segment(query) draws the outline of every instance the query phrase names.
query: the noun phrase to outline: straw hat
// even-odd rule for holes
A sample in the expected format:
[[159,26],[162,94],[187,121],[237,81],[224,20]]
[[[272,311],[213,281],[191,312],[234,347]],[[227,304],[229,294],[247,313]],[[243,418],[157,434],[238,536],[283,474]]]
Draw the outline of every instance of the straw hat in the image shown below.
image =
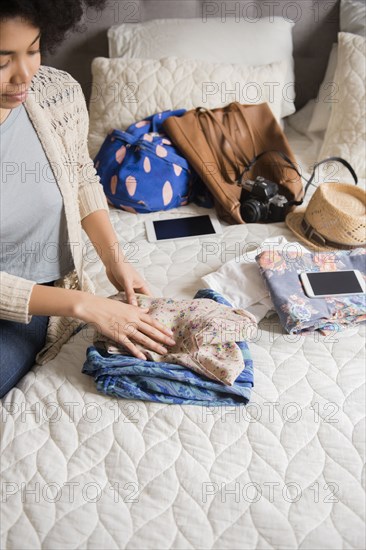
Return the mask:
[[341,249],[351,249],[366,246],[366,191],[351,184],[331,183],[322,183],[315,191],[306,208],[297,209],[286,216],[286,224],[295,234],[311,248],[328,250]]

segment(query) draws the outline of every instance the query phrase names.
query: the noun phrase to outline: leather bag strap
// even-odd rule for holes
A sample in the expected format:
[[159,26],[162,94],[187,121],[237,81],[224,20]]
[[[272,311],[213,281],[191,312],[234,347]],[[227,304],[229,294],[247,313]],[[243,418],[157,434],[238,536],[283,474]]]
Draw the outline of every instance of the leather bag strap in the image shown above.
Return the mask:
[[[255,154],[255,147],[253,135],[249,125],[244,115],[239,107],[234,102],[229,110],[223,111],[223,124],[211,110],[200,107],[195,110],[197,121],[203,132],[216,161],[225,180],[231,183],[236,183],[239,175],[240,166],[246,166],[249,161],[249,158],[241,147],[239,147],[233,137],[237,130],[242,139],[247,141],[249,136]],[[224,158],[232,169],[230,174],[227,169]],[[244,124],[247,134],[242,129]]]
[[[199,117],[199,122],[204,135],[222,175],[225,181],[230,183],[234,183],[238,170],[238,159],[232,154],[232,150],[227,147],[228,142],[225,136],[223,137],[223,131],[219,135],[216,131],[216,128],[213,123],[211,117]],[[231,169],[230,173],[225,162],[224,161],[224,156]]]

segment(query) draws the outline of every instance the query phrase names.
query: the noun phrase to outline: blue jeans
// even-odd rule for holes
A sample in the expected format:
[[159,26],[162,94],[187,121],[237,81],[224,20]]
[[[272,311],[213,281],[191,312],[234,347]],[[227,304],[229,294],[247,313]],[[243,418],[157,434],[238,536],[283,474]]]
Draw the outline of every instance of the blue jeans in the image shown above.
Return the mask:
[[[35,364],[35,358],[38,352],[44,347],[48,324],[49,316],[37,316],[33,315],[30,323],[26,324],[4,320],[0,320],[0,398],[4,397]],[[53,281],[49,283],[42,283],[48,286],[53,286]]]

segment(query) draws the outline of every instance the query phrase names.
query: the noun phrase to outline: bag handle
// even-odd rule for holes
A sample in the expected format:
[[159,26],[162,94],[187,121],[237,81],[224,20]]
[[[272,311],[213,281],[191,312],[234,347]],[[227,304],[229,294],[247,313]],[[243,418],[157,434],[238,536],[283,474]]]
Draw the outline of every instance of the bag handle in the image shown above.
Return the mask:
[[304,194],[304,198],[309,187],[312,183],[315,176],[315,172],[317,168],[318,167],[323,164],[330,161],[334,161],[342,163],[350,172],[354,180],[356,186],[358,183],[358,179],[356,174],[354,170],[350,164],[344,159],[340,157],[335,156],[333,157],[329,157],[321,161],[314,165],[313,171],[305,187]]
[[[218,163],[223,173],[227,174],[227,181],[234,183],[238,174],[240,164],[246,164],[246,153],[236,145],[235,141],[232,143],[230,131],[233,133],[231,121],[231,117],[227,116],[226,119],[229,129],[227,133],[226,127],[214,118],[207,118],[207,124],[214,142],[216,141],[216,148],[214,147],[216,154]],[[231,165],[234,177],[227,173],[224,160],[224,156]],[[220,126],[222,127],[221,133],[217,130]],[[221,136],[224,135],[224,140],[220,141]],[[214,125],[214,121],[219,124]]]
[[[237,146],[236,142],[232,139],[232,135],[229,133],[227,133],[225,126],[217,119],[216,119],[211,110],[205,110],[204,113],[208,115],[212,120],[219,127],[233,150],[239,158],[244,156],[245,162],[242,164],[246,164],[249,160],[245,153]],[[251,140],[253,148],[253,153],[255,156],[255,143],[252,131],[242,111],[236,102],[231,104],[231,111],[236,111],[239,115],[245,125]],[[224,116],[227,115],[230,130],[234,130],[233,129],[230,123],[229,111],[224,111]],[[245,137],[241,129],[240,125],[237,126],[243,138]]]
[[[198,123],[205,136],[206,141],[225,180],[230,183],[234,183],[236,179],[238,170],[238,164],[244,158],[245,160],[245,153],[234,144],[231,143],[231,137],[225,126],[221,122],[216,119],[211,111],[200,108],[195,110]],[[234,178],[228,171],[224,161],[224,156],[234,172]],[[216,131],[216,127],[220,128],[220,134]],[[231,145],[229,151],[227,145]],[[225,138],[223,142],[222,141],[221,137]]]
[[112,133],[110,137],[114,137],[117,139],[125,141],[128,144],[133,145],[137,143],[141,138],[141,136],[134,136],[124,131],[115,129]]
[[[243,111],[240,107],[240,106],[241,105],[236,102],[235,102],[231,104],[232,109],[238,112],[240,117],[244,123],[250,136],[253,148],[253,155],[255,155],[256,154],[255,149],[255,142],[252,129],[251,128],[245,116]],[[242,137],[245,137],[241,131],[241,127],[239,125],[239,130],[242,135]]]
[[[244,166],[250,161],[245,153],[235,142],[224,124],[221,123],[214,115],[211,110],[199,106],[195,111],[196,118],[206,138],[206,140],[224,176],[227,181],[234,184],[237,179],[238,165],[239,161]],[[255,155],[255,148],[253,134],[242,112],[239,108],[236,103],[231,104],[232,110],[238,112],[246,127],[252,142],[254,153]],[[215,124],[221,130],[221,134],[229,145],[233,154],[229,154],[221,144],[215,128]],[[222,160],[224,151],[227,160],[234,169],[235,177],[233,178],[227,171],[225,164]],[[224,120],[227,116],[229,129],[233,131],[231,120],[229,116],[230,112],[223,112]],[[241,135],[244,136],[239,123],[237,126]],[[204,119],[206,126],[202,123]]]
[[[257,155],[255,153],[255,143],[252,131],[242,110],[236,101],[230,105],[232,111],[236,111],[245,125],[252,142],[254,157],[250,160],[246,155],[244,151],[240,149],[232,138],[233,131],[231,123],[231,119],[228,115],[228,124],[231,135],[227,130],[225,126],[215,117],[211,110],[200,107],[196,108],[196,115],[201,128],[205,135],[207,141],[226,181],[240,186],[240,182],[243,177],[263,155],[270,153],[275,153],[288,163],[289,167],[293,169],[301,179],[303,177],[295,165],[286,154],[276,150],[271,150],[263,151]],[[238,173],[238,159],[245,168],[241,175],[234,178],[227,172],[225,164],[222,160],[223,153],[225,149],[221,144],[216,132],[213,128],[214,123],[220,128],[222,135],[230,146],[232,151],[236,157],[228,154],[226,149],[226,158],[234,169],[234,173]],[[243,138],[247,137],[242,133],[242,126],[238,123],[237,128]],[[207,132],[206,132],[201,119],[207,119]],[[297,205],[302,203],[296,201],[292,201]],[[224,116],[230,114],[224,111]]]
[[[226,149],[226,158],[233,170],[235,177],[234,177],[229,173],[223,160],[223,154],[225,150],[225,144],[220,144],[220,140],[216,132],[210,117],[199,117],[198,123],[205,136],[207,144],[209,146],[217,164],[220,168],[220,170],[225,180],[230,183],[234,183],[237,173],[237,168],[238,162],[233,155],[231,155]],[[227,135],[226,130],[223,126],[222,134],[224,134],[226,140],[225,143],[227,143]]]

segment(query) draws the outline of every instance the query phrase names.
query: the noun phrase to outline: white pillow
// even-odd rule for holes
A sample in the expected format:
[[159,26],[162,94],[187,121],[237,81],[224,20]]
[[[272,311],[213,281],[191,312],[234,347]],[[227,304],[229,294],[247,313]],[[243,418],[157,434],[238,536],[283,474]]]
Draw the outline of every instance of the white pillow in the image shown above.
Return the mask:
[[[337,44],[333,44],[329,59],[325,77],[320,87],[312,117],[308,129],[311,132],[325,132],[329,122],[333,103],[334,81],[334,77],[337,64]],[[365,0],[341,0],[340,9],[340,31],[359,35],[365,37],[366,33],[366,5]]]
[[[332,107],[332,111],[324,141],[318,160],[334,155],[343,157],[350,162],[359,177],[366,177],[365,155],[366,141],[366,39],[358,35],[340,32],[338,36],[338,59],[335,77],[335,83],[338,89],[335,102]],[[345,172],[343,170],[341,178]]]
[[208,18],[206,22],[202,19],[159,19],[136,24],[125,24],[113,26],[108,30],[109,52],[110,57],[148,58],[157,59],[168,56],[172,56],[214,62],[254,65],[262,65],[283,60],[287,60],[287,71],[286,82],[288,86],[286,95],[282,102],[282,118],[295,112],[294,99],[294,70],[292,34],[293,22],[281,17],[273,17],[254,20],[243,20],[237,21],[233,18],[227,18],[224,23],[221,19]]
[[124,130],[131,124],[157,112],[182,108],[189,110],[200,106],[210,108],[222,107],[233,101],[244,103],[268,103],[279,122],[281,117],[282,92],[286,76],[287,65],[285,61],[256,67],[232,64],[211,63],[203,61],[169,57],[159,60],[149,59],[95,58],[92,63],[93,84],[89,108],[90,115],[89,138],[89,151],[92,158],[96,155],[109,130],[113,128]]
[[343,32],[347,32],[359,35],[365,37],[366,31],[366,7],[365,0],[341,0],[340,11],[340,30]]
[[335,42],[332,47],[325,76],[323,81],[319,89],[318,95],[315,101],[315,105],[311,120],[308,128],[309,132],[324,132],[328,125],[330,119],[332,106],[334,99],[335,88],[334,77],[337,64],[337,56],[338,46]]

